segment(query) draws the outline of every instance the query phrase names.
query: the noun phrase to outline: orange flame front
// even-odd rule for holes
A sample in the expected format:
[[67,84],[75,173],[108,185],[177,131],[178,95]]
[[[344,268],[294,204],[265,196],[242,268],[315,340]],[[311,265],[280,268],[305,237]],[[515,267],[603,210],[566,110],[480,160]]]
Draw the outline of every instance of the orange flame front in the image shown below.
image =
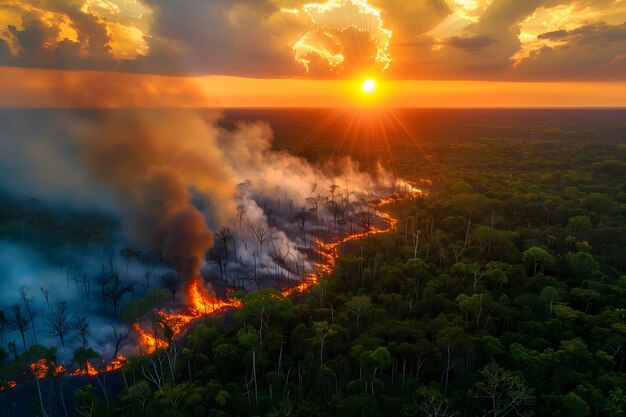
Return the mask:
[[[170,339],[157,335],[157,331],[150,332],[141,327],[140,323],[135,323],[134,327],[139,337],[140,344],[146,353],[154,353],[158,348],[168,346],[171,339],[175,338],[192,321],[202,317],[214,314],[228,308],[241,308],[241,301],[236,299],[220,299],[203,286],[201,279],[197,278],[192,281],[186,292],[189,304],[185,311],[174,313],[163,311],[156,311],[160,319],[158,325],[161,331],[169,329]],[[384,227],[369,226],[368,230],[348,234],[341,238],[330,242],[325,242],[319,239],[315,240],[316,252],[320,258],[320,262],[316,264],[317,272],[308,274],[296,285],[282,291],[283,296],[289,296],[307,291],[311,286],[319,283],[322,276],[330,274],[334,268],[338,257],[338,248],[345,243],[363,238],[373,234],[384,233],[396,229],[398,221],[380,210],[382,206],[406,198],[414,198],[422,195],[422,191],[404,181],[400,181],[401,192],[397,192],[390,196],[375,201],[370,204],[378,218],[384,223]]]
[[[161,330],[169,329],[171,337],[170,340],[178,335],[192,321],[205,316],[212,315],[227,308],[238,308],[242,306],[240,300],[234,299],[221,299],[204,287],[200,279],[194,279],[187,288],[187,296],[190,304],[184,312],[172,313],[165,311],[156,311],[160,319],[158,325]],[[139,336],[140,343],[146,353],[152,353],[159,348],[168,346],[169,340],[166,338],[144,330],[139,323],[134,323],[134,327]]]
[[[145,331],[139,323],[134,323],[134,327],[139,337],[139,343],[146,353],[152,353],[161,347],[165,347],[192,321],[202,317],[214,314],[229,308],[240,308],[242,305],[240,300],[232,298],[222,299],[218,297],[203,286],[201,279],[194,279],[187,288],[187,294],[189,305],[184,312],[173,313],[162,311],[157,311],[159,319],[157,325],[162,330],[169,329],[169,338]],[[347,234],[341,238],[327,243],[316,238],[316,252],[320,258],[320,262],[316,264],[317,272],[306,275],[304,279],[294,286],[282,291],[283,296],[289,296],[307,291],[311,286],[319,283],[322,276],[330,274],[335,267],[338,256],[338,249],[342,244],[363,238],[373,234],[385,233],[396,229],[398,221],[380,210],[382,205],[388,204],[403,198],[413,198],[422,195],[422,191],[405,182],[401,182],[405,190],[404,194],[396,193],[389,197],[378,200],[370,204],[378,217],[385,223],[384,227],[369,226],[369,230]],[[59,365],[41,359],[29,365],[31,373],[36,379],[42,379],[48,376],[71,375],[83,375],[96,376],[101,373],[119,370],[127,361],[123,355],[117,355],[109,363],[98,368],[89,361],[85,362],[85,369],[78,369],[70,374],[63,364]],[[8,380],[0,388],[0,392],[17,386],[18,382],[14,380]]]

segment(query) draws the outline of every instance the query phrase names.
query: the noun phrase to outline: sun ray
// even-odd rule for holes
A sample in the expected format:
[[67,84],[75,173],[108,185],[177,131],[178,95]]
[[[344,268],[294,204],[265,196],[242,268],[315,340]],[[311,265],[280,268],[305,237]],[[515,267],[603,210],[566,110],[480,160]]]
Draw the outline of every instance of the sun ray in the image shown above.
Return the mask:
[[345,112],[341,109],[337,109],[332,112],[322,120],[318,126],[314,129],[312,133],[301,141],[300,145],[295,148],[293,152],[296,154],[299,154],[307,148],[308,148],[313,141],[332,124]]
[[382,137],[384,141],[389,158],[391,165],[392,173],[394,177],[397,177],[397,173],[396,169],[395,160],[392,151],[391,144],[390,144],[385,125],[382,119],[382,116],[380,112],[377,113],[377,118]]
[[356,114],[352,114],[351,118],[345,131],[338,146],[334,149],[333,153],[333,157],[336,157],[338,153],[340,153],[343,148],[343,147],[354,124],[356,118]]

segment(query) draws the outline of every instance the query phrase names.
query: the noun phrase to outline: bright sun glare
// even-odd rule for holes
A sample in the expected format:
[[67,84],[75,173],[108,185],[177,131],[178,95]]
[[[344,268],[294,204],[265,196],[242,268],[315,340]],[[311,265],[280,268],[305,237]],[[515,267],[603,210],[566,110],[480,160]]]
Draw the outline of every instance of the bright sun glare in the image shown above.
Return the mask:
[[369,94],[373,92],[375,90],[376,86],[375,82],[371,79],[368,79],[364,81],[362,85],[362,89],[365,93]]

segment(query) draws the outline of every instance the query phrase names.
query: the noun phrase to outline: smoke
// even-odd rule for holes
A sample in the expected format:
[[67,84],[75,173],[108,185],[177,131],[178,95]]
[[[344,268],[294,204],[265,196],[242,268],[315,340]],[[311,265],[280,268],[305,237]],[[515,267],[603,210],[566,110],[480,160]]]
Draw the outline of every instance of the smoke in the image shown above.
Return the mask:
[[[0,268],[6,278],[3,309],[17,302],[17,287],[28,286],[41,314],[37,326],[41,331],[48,306],[38,289],[51,287],[50,304],[66,300],[73,310],[89,316],[92,324],[91,343],[102,352],[112,352],[110,322],[116,322],[107,289],[113,285],[112,277],[120,276],[124,285],[133,284],[133,290],[124,295],[121,303],[143,296],[152,288],[161,284],[159,277],[175,269],[183,281],[203,277],[216,284],[242,287],[247,289],[295,284],[315,269],[315,242],[362,229],[359,219],[372,212],[366,202],[377,197],[381,189],[391,190],[395,184],[394,177],[382,169],[372,175],[360,171],[358,165],[348,158],[316,166],[299,157],[272,149],[273,132],[267,123],[224,123],[219,114],[205,111],[160,109],[108,109],[83,111],[51,110],[0,111],[0,125],[11,127],[0,134],[0,168],[5,176],[0,176],[0,187],[22,196],[34,197],[57,207],[65,205],[86,212],[105,212],[119,219],[120,229],[106,247],[94,242],[87,248],[66,249],[54,258],[64,260],[55,264],[23,246],[0,259]],[[120,249],[131,248],[131,258],[121,257]],[[147,262],[132,256],[134,251],[150,258]],[[70,273],[65,272],[68,264],[75,264]],[[158,262],[162,256],[169,264]]]
[[[220,223],[234,210],[233,199],[236,188],[232,171],[223,159],[215,140],[214,128],[189,112],[177,110],[158,110],[148,111],[134,110],[121,113],[116,112],[106,114],[96,123],[85,126],[77,140],[85,169],[95,180],[104,185],[117,196],[127,235],[133,243],[142,247],[161,251],[166,259],[173,263],[185,279],[198,277],[204,254],[213,244],[212,236],[206,224],[208,219]],[[205,214],[192,204],[192,189],[209,198],[210,207],[205,207]]]

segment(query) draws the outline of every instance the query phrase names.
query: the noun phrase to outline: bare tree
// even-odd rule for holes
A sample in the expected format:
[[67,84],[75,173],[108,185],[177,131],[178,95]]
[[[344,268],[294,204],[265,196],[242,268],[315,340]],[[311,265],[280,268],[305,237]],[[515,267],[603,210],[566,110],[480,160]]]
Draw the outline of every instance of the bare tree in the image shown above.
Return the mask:
[[31,328],[32,320],[28,314],[22,306],[18,304],[13,305],[9,308],[13,314],[13,318],[8,321],[8,328],[13,331],[19,331],[23,342],[24,351],[27,350],[26,346],[25,333]]
[[74,320],[73,326],[76,331],[77,335],[76,337],[81,344],[83,348],[86,348],[88,344],[88,339],[90,335],[89,330],[89,320],[85,317],[76,317]]
[[63,348],[65,348],[65,339],[71,330],[72,329],[72,325],[66,300],[57,304],[56,308],[47,315],[46,318],[48,330],[48,334],[53,337],[58,337],[61,342]]
[[300,228],[301,237],[306,247],[306,236],[305,225],[313,216],[310,211],[306,211],[304,207],[302,207],[301,211],[292,218],[292,222],[296,222]]
[[333,200],[328,200],[326,204],[326,210],[332,214],[335,227],[336,229],[338,225],[338,220],[345,214],[344,211],[344,207],[343,207],[339,204]]
[[263,244],[270,234],[270,230],[267,223],[264,219],[260,219],[254,223],[248,223],[248,226],[251,232],[258,242],[259,244],[259,253],[263,253]]
[[115,273],[111,284],[106,288],[105,295],[105,299],[109,301],[113,308],[114,313],[114,317],[117,317],[117,310],[120,302],[123,298],[125,294],[132,292],[133,288],[133,284],[127,284],[123,283],[119,276],[119,274]]
[[142,253],[139,257],[139,261],[143,271],[146,284],[146,292],[148,292],[150,285],[150,280],[152,273],[152,259],[150,254]]
[[373,230],[374,226],[374,214],[368,210],[364,210],[356,213],[355,217],[358,224],[360,226],[364,233],[369,233]]
[[229,261],[228,241],[232,239],[234,235],[233,231],[229,228],[225,227],[227,228],[223,228],[215,235],[222,241],[224,248],[227,261],[228,259]]
[[354,296],[346,305],[351,313],[355,316],[356,320],[357,328],[357,333],[359,330],[359,326],[360,318],[364,317],[368,313],[371,306],[371,302],[369,296]]
[[456,412],[452,411],[448,400],[437,391],[425,388],[418,389],[418,395],[420,400],[418,409],[425,417],[452,417],[459,414]]
[[182,281],[179,274],[172,272],[168,272],[161,277],[162,283],[165,288],[170,292],[172,299],[172,304],[175,300],[176,293],[181,289]]
[[417,230],[412,230],[411,232],[412,238],[412,242],[414,250],[414,258],[417,258],[417,254],[419,242],[419,239],[421,231]]
[[21,300],[24,306],[24,311],[28,318],[30,322],[30,329],[32,330],[35,343],[37,343],[37,336],[35,326],[35,320],[36,314],[33,308],[33,304],[34,300],[28,296],[31,288],[23,286],[18,289],[18,293]]
[[531,389],[527,386],[522,378],[502,368],[493,362],[484,366],[479,372],[482,378],[476,385],[478,398],[485,398],[489,406],[485,410],[484,417],[503,417],[509,415],[522,415],[519,409],[528,404],[533,398]]
[[111,324],[113,330],[114,340],[114,347],[115,347],[113,355],[113,359],[115,359],[123,348],[129,343],[129,336],[130,336],[128,327],[124,326],[122,331],[118,331],[115,326]]
[[40,287],[40,290],[46,302],[49,311],[51,308],[51,306],[49,300],[49,292],[48,290],[43,288],[44,287]]

